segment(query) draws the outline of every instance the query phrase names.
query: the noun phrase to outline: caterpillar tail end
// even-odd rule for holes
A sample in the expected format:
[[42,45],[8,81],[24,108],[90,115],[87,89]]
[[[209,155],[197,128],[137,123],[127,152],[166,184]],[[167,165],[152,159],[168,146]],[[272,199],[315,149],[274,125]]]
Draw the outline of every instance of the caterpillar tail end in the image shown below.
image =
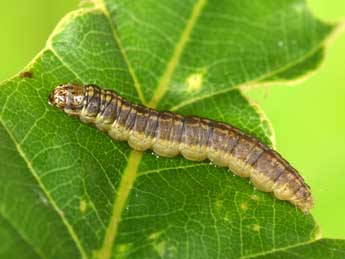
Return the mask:
[[314,201],[311,195],[307,199],[303,200],[292,201],[292,203],[293,203],[306,215],[310,214],[311,209],[314,207]]

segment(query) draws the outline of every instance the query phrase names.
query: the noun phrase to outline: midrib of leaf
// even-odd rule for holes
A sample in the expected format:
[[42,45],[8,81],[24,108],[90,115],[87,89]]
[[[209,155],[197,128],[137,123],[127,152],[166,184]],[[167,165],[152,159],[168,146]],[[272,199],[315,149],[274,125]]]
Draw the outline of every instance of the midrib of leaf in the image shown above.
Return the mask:
[[148,105],[154,108],[158,105],[161,99],[165,94],[167,92],[169,83],[172,75],[177,65],[186,44],[189,39],[190,35],[199,16],[201,12],[207,1],[208,0],[198,0],[194,6],[191,15],[188,20],[179,40],[175,48],[172,56],[162,77],[160,80],[159,84],[154,93],[153,96]]
[[[121,178],[120,185],[115,200],[111,219],[108,227],[106,231],[102,247],[96,255],[96,257],[103,259],[107,259],[111,257],[114,244],[116,239],[119,223],[120,223],[123,210],[127,202],[130,191],[136,179],[138,168],[143,155],[143,153],[132,150],[129,155],[127,166],[125,169]],[[187,22],[185,27],[175,48],[165,71],[148,105],[153,108],[156,108],[162,98],[168,89],[168,84],[175,69],[185,46],[189,38],[195,24],[207,0],[198,0],[194,6],[190,17]],[[102,9],[110,22],[114,36],[119,46],[122,46],[113,26],[109,12],[107,10],[103,0],[95,0],[94,3]],[[120,48],[124,55],[129,68],[131,67],[123,47]],[[136,81],[135,72],[133,70],[131,74]],[[139,82],[136,86],[140,89]],[[144,101],[143,99],[143,104],[147,104]]]
[[6,132],[7,133],[14,144],[19,154],[27,165],[28,169],[31,173],[37,182],[39,186],[43,192],[46,196],[48,200],[52,205],[53,207],[60,217],[62,221],[65,225],[71,237],[74,241],[80,253],[82,258],[87,258],[87,255],[78,237],[73,228],[69,223],[65,217],[64,214],[57,205],[54,200],[51,196],[49,192],[45,187],[33,166],[32,165],[30,161],[26,156],[22,149],[11,132],[2,121],[0,117],[1,126],[2,125]]
[[122,213],[127,203],[128,197],[136,178],[138,168],[143,154],[144,153],[132,150],[130,153],[126,168],[125,168],[123,173],[115,200],[113,208],[112,215],[110,222],[106,230],[105,237],[101,248],[98,253],[94,254],[97,258],[104,259],[110,258],[112,254],[112,248],[115,242],[118,230],[118,227],[121,220]]

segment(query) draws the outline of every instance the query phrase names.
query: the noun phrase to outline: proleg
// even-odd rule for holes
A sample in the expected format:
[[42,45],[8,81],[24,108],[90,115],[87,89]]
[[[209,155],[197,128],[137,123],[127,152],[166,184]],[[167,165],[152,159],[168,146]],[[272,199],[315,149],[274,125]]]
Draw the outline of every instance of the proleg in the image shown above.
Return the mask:
[[94,85],[63,84],[55,88],[49,96],[49,104],[55,106],[69,115],[78,117],[84,123],[94,124],[99,129],[108,133],[113,140],[127,141],[131,148],[140,151],[151,149],[160,156],[167,157],[173,157],[180,154],[189,160],[198,161],[208,159],[218,166],[229,168],[233,173],[242,177],[249,178],[257,189],[266,192],[273,192],[276,198],[289,201],[307,214],[313,207],[313,200],[310,188],[296,170],[275,151],[267,147],[257,139],[228,124],[194,116],[184,116],[171,112],[160,112],[142,105],[133,104],[118,95],[115,91],[102,89]]

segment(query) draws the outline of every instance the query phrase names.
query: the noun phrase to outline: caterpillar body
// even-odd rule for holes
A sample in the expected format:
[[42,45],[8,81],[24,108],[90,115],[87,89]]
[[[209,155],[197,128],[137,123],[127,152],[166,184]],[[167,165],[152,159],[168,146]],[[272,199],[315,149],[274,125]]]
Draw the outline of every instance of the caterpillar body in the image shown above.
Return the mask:
[[187,159],[197,161],[208,159],[218,166],[227,167],[238,176],[248,177],[257,189],[266,192],[273,192],[276,198],[289,201],[307,214],[313,206],[313,200],[310,189],[296,170],[276,152],[269,148],[253,137],[228,124],[194,116],[184,116],[171,112],[160,112],[144,106],[130,103],[112,90],[105,90],[93,85],[84,86],[73,84],[64,84],[55,88],[48,98],[49,104],[55,106],[69,115],[78,117],[82,122],[94,124],[101,130],[106,132],[115,140],[127,141],[131,148],[140,151],[151,149],[160,156],[171,157],[181,154]]

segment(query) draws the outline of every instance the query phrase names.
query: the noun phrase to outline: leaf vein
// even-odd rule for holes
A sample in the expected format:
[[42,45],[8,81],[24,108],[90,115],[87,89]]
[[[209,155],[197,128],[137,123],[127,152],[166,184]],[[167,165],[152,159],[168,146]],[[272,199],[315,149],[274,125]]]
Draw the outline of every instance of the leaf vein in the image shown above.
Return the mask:
[[42,255],[42,251],[41,251],[29,241],[30,239],[26,237],[24,233],[23,233],[6,217],[2,211],[1,209],[0,212],[3,219],[5,219],[14,230],[18,233],[22,240],[26,243],[31,247],[32,247],[35,254],[41,258],[46,258],[46,255],[45,257],[43,253]]
[[3,126],[3,127],[15,145],[17,150],[19,154],[27,165],[28,169],[36,180],[38,184],[52,205],[55,210],[58,214],[62,220],[67,229],[75,243],[82,257],[83,258],[87,258],[86,253],[83,246],[82,246],[81,242],[73,228],[65,217],[64,214],[57,205],[54,200],[51,196],[49,192],[45,187],[39,176],[34,168],[31,163],[31,162],[26,156],[21,147],[17,142],[11,131],[9,131],[5,124],[2,122],[2,118],[0,118],[0,121]]
[[129,61],[126,51],[123,46],[119,36],[118,35],[115,29],[115,26],[113,22],[109,12],[107,9],[106,5],[103,0],[93,0],[94,4],[103,12],[108,21],[110,28],[112,29],[113,37],[118,46],[128,68],[128,70],[133,80],[134,86],[138,94],[138,96],[140,100],[143,104],[146,104],[146,101],[142,92],[141,87],[141,86],[134,70]]
[[156,89],[154,94],[148,105],[149,106],[155,108],[159,103],[161,99],[165,94],[168,89],[168,84],[178,63],[183,51],[185,46],[189,39],[196,22],[203,8],[207,1],[208,0],[198,0],[194,6],[190,17],[186,24],[184,31],[183,31],[179,40],[175,48],[172,56],[162,77],[157,88]]

